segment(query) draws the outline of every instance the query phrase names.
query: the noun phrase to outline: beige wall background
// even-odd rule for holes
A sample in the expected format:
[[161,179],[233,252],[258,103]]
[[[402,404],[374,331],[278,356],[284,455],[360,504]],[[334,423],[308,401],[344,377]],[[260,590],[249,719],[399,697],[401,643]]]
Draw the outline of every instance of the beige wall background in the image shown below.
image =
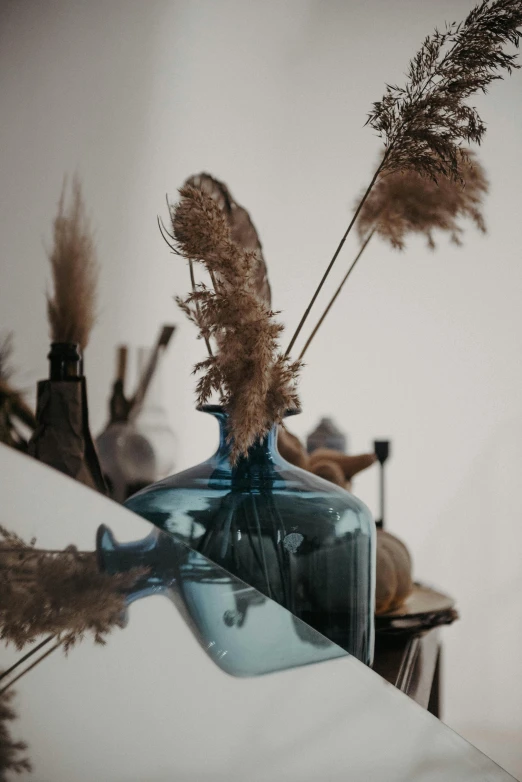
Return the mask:
[[[93,431],[103,426],[117,343],[150,344],[162,322],[180,323],[165,372],[165,402],[179,441],[179,469],[208,456],[216,437],[213,423],[194,411],[191,367],[201,353],[193,332],[176,311],[172,296],[188,289],[187,271],[161,242],[155,216],[165,212],[164,194],[172,194],[188,175],[205,169],[224,179],[253,216],[264,244],[276,303],[289,330],[294,328],[346,225],[355,198],[370,176],[381,145],[364,123],[371,102],[381,97],[385,82],[401,82],[408,60],[434,26],[463,17],[473,5],[466,0],[326,0],[295,0],[258,3],[221,0],[4,1],[0,7],[0,254],[0,328],[14,330],[19,383],[29,388],[46,372],[47,337],[44,296],[48,278],[45,251],[64,173],[80,172],[96,232],[102,269],[99,320],[86,355]],[[520,363],[522,270],[519,184],[521,180],[522,75],[517,73],[475,100],[489,127],[480,155],[492,183],[486,211],[489,233],[485,239],[470,229],[460,250],[441,239],[435,255],[416,239],[401,255],[376,242],[366,255],[309,354],[301,385],[303,412],[292,428],[304,436],[323,414],[331,414],[350,435],[352,450],[366,450],[377,436],[393,439],[393,457],[389,465],[389,526],[412,548],[417,578],[438,585],[457,597],[462,620],[445,631],[445,721],[516,775],[521,776],[522,676],[519,662],[522,639],[521,574],[522,367]],[[376,511],[377,473],[370,471],[356,483],[355,492]],[[332,291],[357,248],[353,239],[343,253],[331,282]]]

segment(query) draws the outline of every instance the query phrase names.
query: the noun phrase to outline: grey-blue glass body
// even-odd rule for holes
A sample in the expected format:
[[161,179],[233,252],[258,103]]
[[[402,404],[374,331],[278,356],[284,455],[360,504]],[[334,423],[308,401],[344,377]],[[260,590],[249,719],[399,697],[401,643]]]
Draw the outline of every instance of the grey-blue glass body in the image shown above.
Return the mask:
[[367,506],[347,491],[290,464],[278,453],[276,427],[264,440],[254,443],[247,456],[231,465],[226,413],[218,406],[207,406],[202,410],[213,414],[220,423],[220,441],[216,453],[205,462],[144,489],[126,501],[125,506],[286,608],[297,617],[368,665],[373,655],[373,634],[375,565],[375,526]]

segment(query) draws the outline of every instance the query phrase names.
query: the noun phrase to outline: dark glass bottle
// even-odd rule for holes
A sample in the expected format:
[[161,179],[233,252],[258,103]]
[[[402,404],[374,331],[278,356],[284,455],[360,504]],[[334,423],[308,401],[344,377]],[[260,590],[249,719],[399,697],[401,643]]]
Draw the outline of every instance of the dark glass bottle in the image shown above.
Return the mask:
[[37,409],[36,413],[37,425],[29,444],[29,452],[33,457],[94,489],[106,494],[106,488],[89,428],[86,382],[83,372],[83,362],[77,343],[52,343],[48,356],[49,362],[49,379],[38,382],[37,390]]

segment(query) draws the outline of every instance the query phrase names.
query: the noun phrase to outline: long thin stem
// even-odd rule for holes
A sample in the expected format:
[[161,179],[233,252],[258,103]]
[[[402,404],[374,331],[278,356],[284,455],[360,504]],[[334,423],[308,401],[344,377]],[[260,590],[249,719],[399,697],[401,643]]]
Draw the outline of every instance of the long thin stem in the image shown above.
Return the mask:
[[14,684],[40,663],[53,652],[62,645],[64,641],[60,640],[34,662],[29,666],[25,669],[0,690],[0,696],[4,694]]
[[[397,140],[407,122],[403,121],[390,140],[386,148],[385,154],[366,191],[362,198],[352,219],[327,268],[295,332],[284,355],[288,356],[295,343],[322,288],[358,216],[361,209],[364,204],[388,158],[393,150]],[[456,49],[461,45],[461,41],[458,39],[443,57],[441,62],[438,65],[439,70],[453,55]],[[436,73],[432,73],[418,91],[416,98],[417,102],[422,97]]]
[[[196,290],[195,276],[193,266],[193,261],[189,259],[189,268],[191,284],[192,290],[194,294]],[[203,337],[209,356],[212,357],[213,353],[210,342],[207,336],[203,334]],[[199,304],[196,300],[195,305],[197,314],[199,320],[201,317]]]
[[355,266],[365,250],[375,232],[376,228],[373,228],[366,238],[347,272],[329,303],[325,309],[304,346],[299,356],[299,360],[302,359],[320,327],[325,319],[329,312],[342,290],[344,285],[349,277]]
[[255,493],[251,493],[251,497],[252,509],[257,531],[260,550],[268,597],[272,599],[272,593],[268,571],[263,538],[260,522]]
[[0,674],[0,681],[4,679],[24,662],[36,653],[47,644],[57,636],[53,635],[50,635],[30,651],[21,657],[11,666]]
[[385,482],[384,463],[380,463],[380,528],[384,528],[385,518]]
[[157,215],[157,220],[159,229],[163,239],[167,245],[173,253],[179,256],[180,254],[176,248],[173,242],[170,242],[167,237],[172,238],[170,234],[166,229],[162,222],[160,217]]
[[219,286],[218,282],[213,270],[212,269],[208,269],[208,270],[214,290],[217,291]]
[[365,192],[351,220],[349,225],[342,238],[317,288],[314,293],[310,302],[305,311],[284,355],[288,356],[304,325],[315,302],[336,260],[343,246],[357,219],[362,208],[374,185],[391,151],[391,146],[386,151]]

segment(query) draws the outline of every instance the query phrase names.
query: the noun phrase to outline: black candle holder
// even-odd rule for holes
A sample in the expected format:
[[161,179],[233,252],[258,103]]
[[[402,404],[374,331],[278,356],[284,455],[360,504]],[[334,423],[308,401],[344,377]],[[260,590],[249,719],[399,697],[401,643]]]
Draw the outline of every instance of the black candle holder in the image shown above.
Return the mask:
[[376,440],[374,443],[374,452],[380,464],[380,519],[376,520],[376,526],[379,528],[384,528],[385,512],[385,480],[384,465],[390,455],[390,441],[386,440]]

